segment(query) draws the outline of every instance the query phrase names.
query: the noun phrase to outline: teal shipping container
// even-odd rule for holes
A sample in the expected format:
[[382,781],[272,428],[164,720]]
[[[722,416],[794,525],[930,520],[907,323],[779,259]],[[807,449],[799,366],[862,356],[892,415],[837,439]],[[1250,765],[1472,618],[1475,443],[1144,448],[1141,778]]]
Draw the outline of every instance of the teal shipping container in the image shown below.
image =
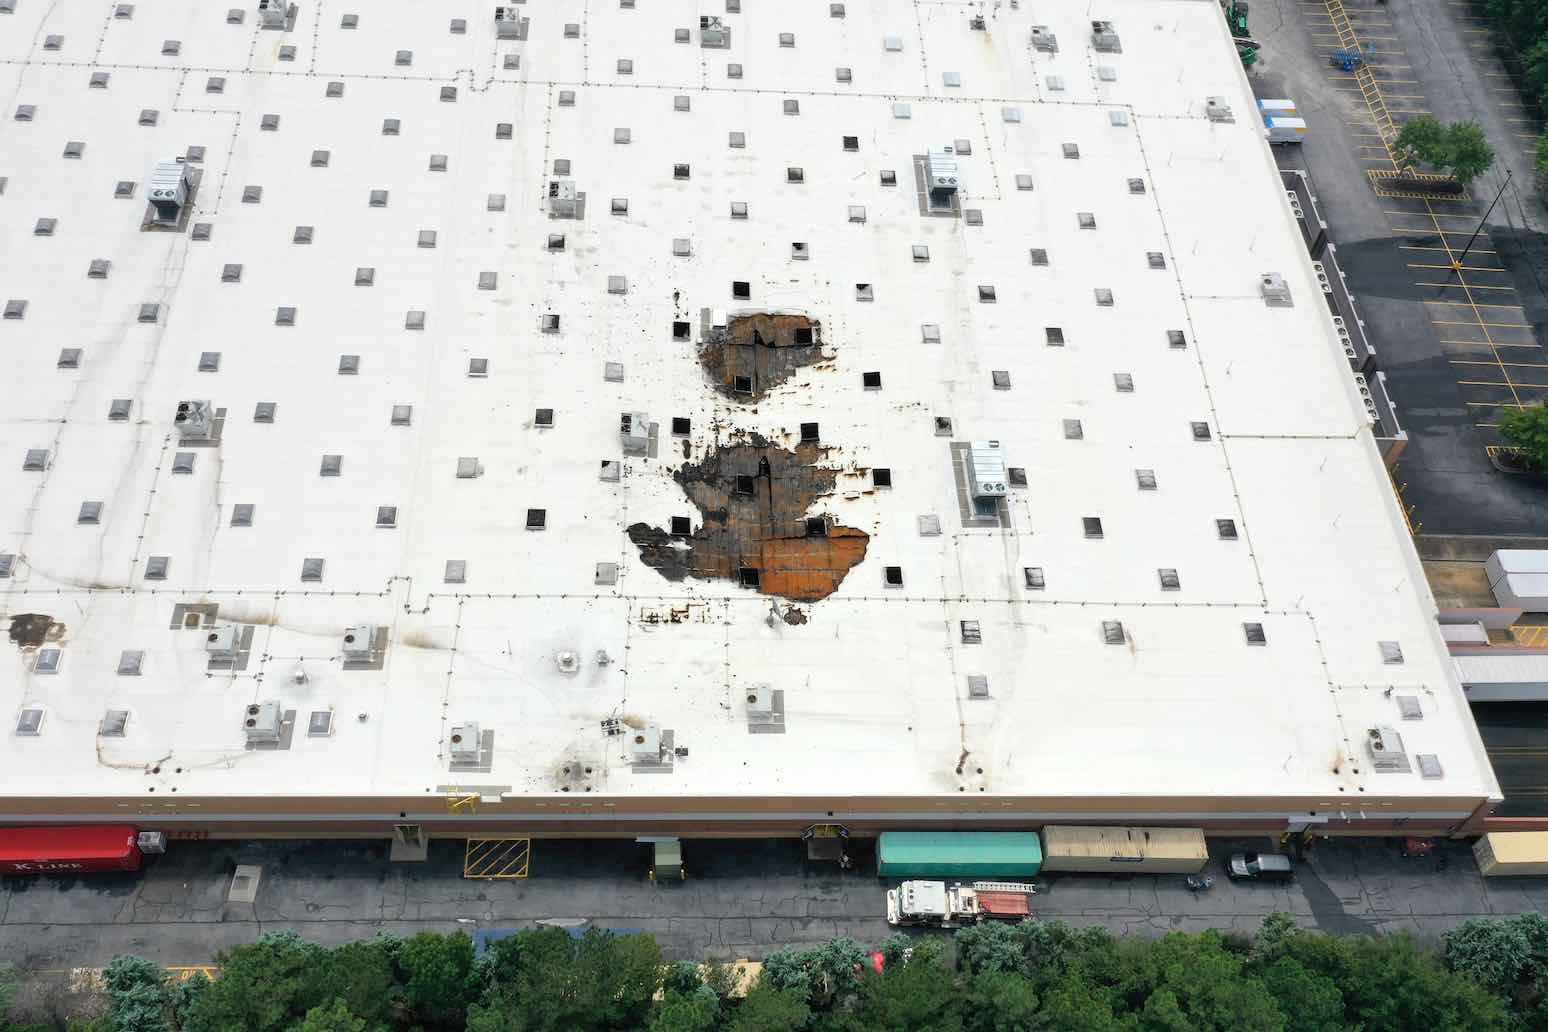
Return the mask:
[[1043,860],[1039,836],[1033,832],[915,832],[887,831],[880,835],[878,843],[878,874],[882,877],[973,877],[985,878],[1028,877],[1038,873]]

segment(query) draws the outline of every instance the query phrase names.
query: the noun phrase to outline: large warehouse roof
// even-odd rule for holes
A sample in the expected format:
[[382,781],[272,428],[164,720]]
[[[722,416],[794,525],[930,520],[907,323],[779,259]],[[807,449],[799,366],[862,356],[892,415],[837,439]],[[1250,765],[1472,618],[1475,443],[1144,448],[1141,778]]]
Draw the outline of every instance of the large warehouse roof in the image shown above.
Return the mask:
[[[1204,0],[994,6],[977,29],[966,4],[518,3],[502,34],[487,4],[296,5],[276,29],[261,10],[177,0],[103,6],[7,0],[0,22],[0,293],[7,390],[0,425],[0,600],[14,641],[0,668],[5,796],[146,799],[168,808],[236,797],[548,796],[961,798],[1285,799],[1285,809],[1469,809],[1498,790],[1434,624],[1430,598],[1216,3]],[[153,169],[183,158],[194,190],[163,227],[148,196]],[[971,497],[986,467],[1004,497]],[[1373,762],[1369,731],[1383,728],[1385,767]]]

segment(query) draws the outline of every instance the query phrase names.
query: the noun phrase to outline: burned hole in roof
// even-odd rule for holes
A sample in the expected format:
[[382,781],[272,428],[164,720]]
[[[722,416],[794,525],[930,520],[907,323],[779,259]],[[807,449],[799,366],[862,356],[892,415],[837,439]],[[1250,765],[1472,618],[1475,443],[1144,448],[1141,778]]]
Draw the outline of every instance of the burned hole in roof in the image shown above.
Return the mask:
[[[819,444],[803,444],[791,450],[753,433],[711,449],[699,463],[684,463],[672,476],[701,514],[697,528],[685,537],[641,522],[628,527],[629,537],[639,549],[642,561],[672,582],[687,578],[722,579],[792,601],[815,602],[829,596],[865,555],[870,538],[864,531],[827,521],[825,534],[813,535],[808,532],[809,511],[818,500],[833,493],[839,470],[821,463],[826,449]],[[742,571],[757,570],[756,584]]]
[[832,357],[823,353],[821,323],[802,314],[784,313],[745,312],[730,316],[725,327],[706,324],[706,330],[699,348],[699,361],[718,392],[743,403],[756,403],[772,389],[786,382],[798,368]]
[[31,613],[24,613],[11,616],[9,627],[9,642],[22,649],[30,649],[39,647],[47,641],[59,641],[62,637],[66,628],[63,624],[55,621],[48,615]]

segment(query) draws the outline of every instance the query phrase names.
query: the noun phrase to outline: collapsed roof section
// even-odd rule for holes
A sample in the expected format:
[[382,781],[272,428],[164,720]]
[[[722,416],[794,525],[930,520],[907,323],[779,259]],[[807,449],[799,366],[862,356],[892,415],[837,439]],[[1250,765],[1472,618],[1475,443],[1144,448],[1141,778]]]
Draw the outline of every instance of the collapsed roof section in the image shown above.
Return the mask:
[[715,389],[723,395],[745,403],[758,402],[771,390],[786,382],[799,368],[816,363],[830,356],[824,355],[820,323],[803,314],[752,312],[718,317],[706,309],[702,317],[703,331],[699,354],[700,361]]
[[724,579],[793,601],[810,602],[828,597],[866,554],[870,536],[855,528],[837,525],[826,514],[807,515],[816,501],[833,490],[839,470],[822,463],[822,447],[808,443],[790,450],[752,433],[745,442],[714,446],[699,463],[684,463],[672,476],[698,510],[697,528],[689,517],[677,517],[670,531],[640,522],[627,529],[645,564],[673,582],[687,577]]

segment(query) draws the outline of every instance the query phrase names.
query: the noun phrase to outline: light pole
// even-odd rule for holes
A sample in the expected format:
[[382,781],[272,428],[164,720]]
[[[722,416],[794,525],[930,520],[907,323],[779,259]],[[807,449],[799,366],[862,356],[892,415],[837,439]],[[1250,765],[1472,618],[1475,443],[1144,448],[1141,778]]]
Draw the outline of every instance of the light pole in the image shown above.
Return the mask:
[[1508,186],[1513,175],[1513,170],[1508,170],[1506,178],[1499,191],[1480,221],[1479,225],[1474,231],[1460,256],[1454,259],[1451,264],[1454,271],[1460,272],[1466,257],[1488,217]]

